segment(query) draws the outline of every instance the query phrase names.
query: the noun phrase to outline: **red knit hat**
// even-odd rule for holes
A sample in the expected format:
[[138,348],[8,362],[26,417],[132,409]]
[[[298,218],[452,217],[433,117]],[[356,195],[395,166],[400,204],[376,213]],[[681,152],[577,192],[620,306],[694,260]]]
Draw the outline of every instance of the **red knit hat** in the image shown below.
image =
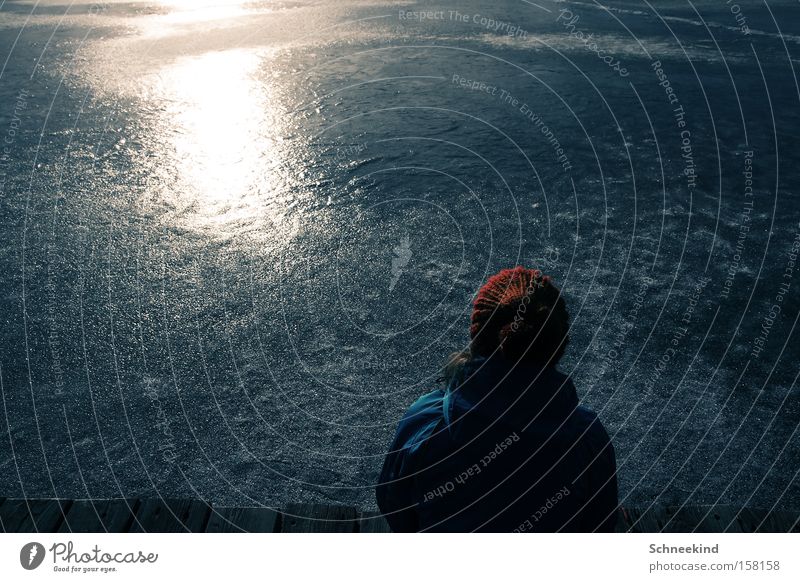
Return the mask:
[[512,359],[530,359],[549,364],[555,364],[562,355],[568,341],[569,322],[565,303],[558,289],[553,285],[550,276],[545,276],[538,270],[517,267],[512,269],[505,269],[494,275],[481,287],[475,300],[471,318],[470,334],[472,339],[472,351],[477,355],[489,356],[498,351]]

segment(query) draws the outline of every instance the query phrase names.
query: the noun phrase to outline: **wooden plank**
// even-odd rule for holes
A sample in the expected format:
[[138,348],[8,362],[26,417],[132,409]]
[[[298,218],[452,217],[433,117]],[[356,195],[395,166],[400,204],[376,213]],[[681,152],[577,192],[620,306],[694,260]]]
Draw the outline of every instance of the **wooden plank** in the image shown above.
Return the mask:
[[791,523],[790,524],[790,533],[800,533],[800,512],[793,512],[790,518]]
[[665,514],[667,518],[663,531],[671,533],[721,533],[730,527],[734,532],[738,526],[734,518],[734,512],[721,507],[715,508],[708,506],[684,506],[682,507],[665,507]]
[[0,507],[0,521],[2,521],[4,531],[8,533],[30,533],[34,532],[47,533],[56,532],[63,520],[65,514],[72,504],[72,500],[45,499],[39,500],[7,499]]
[[796,512],[791,512],[753,508],[744,508],[739,513],[739,521],[747,532],[770,533],[788,533],[798,531],[797,516]]
[[136,532],[174,533],[187,532],[204,532],[210,512],[210,505],[204,501],[187,499],[146,499],[141,501],[136,513],[136,517],[129,531]]
[[340,532],[355,532],[358,522],[355,507],[315,504],[290,504],[282,514],[282,532],[290,533],[319,532],[331,533]]
[[391,533],[391,528],[381,512],[373,511],[369,511],[360,513],[358,524],[358,531],[364,533]]
[[28,506],[24,499],[7,499],[0,508],[0,519],[2,519],[5,533],[12,533],[19,532],[22,526],[30,517]]
[[633,524],[631,532],[668,532],[672,533],[683,532],[712,533],[725,532],[729,533],[754,532],[786,532],[791,530],[797,518],[796,513],[783,511],[771,512],[756,508],[743,508],[722,505],[718,506],[686,506],[681,508],[656,506],[649,508],[633,508],[629,510],[630,520]]
[[779,533],[789,533],[798,531],[798,515],[794,512],[771,510],[767,516],[760,531]]
[[59,532],[66,533],[101,533],[105,532],[114,533],[128,532],[133,523],[138,500],[107,499],[105,500],[76,500],[66,515],[64,521],[59,528]]
[[735,518],[735,512],[728,506],[717,506],[713,507],[707,506],[700,506],[705,516],[703,521],[699,526],[698,531],[715,533],[719,532],[722,533],[726,532],[731,533],[742,533],[738,523]]
[[739,509],[729,506],[718,505],[720,506],[700,506],[705,510],[710,512],[707,520],[713,520],[715,529],[708,531],[718,531],[730,533],[743,533],[740,523],[736,518]]
[[666,522],[665,508],[657,506],[650,507],[636,507],[628,509],[631,521],[631,533],[653,533],[662,532]]
[[759,526],[764,519],[766,514],[765,510],[754,508],[749,508],[745,507],[737,511],[736,519],[742,530],[747,533],[753,533],[757,531]]
[[632,526],[631,518],[627,508],[623,507],[619,507],[617,511],[618,511],[618,518],[615,527],[615,533],[626,533],[630,531]]
[[205,532],[212,533],[248,532],[261,533],[271,533],[277,531],[279,514],[275,510],[267,508],[250,508],[214,507],[211,512]]

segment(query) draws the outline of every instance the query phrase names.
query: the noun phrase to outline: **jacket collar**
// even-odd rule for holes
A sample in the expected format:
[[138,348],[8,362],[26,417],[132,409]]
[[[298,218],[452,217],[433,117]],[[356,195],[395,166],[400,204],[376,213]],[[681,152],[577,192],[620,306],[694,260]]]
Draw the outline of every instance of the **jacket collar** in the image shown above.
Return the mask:
[[513,365],[501,358],[490,358],[476,358],[467,363],[449,384],[445,393],[444,412],[448,425],[463,420],[469,423],[468,416],[481,418],[492,422],[496,421],[516,427],[523,427],[532,421],[563,420],[579,405],[576,390],[570,378],[551,367],[544,367],[529,363],[520,363]]

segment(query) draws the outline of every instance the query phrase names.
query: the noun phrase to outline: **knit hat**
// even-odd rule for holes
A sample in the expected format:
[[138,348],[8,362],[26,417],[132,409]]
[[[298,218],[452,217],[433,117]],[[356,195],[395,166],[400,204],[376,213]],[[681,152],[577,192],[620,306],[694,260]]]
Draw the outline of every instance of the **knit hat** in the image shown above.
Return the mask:
[[568,341],[569,322],[565,303],[558,289],[553,285],[550,276],[544,276],[539,270],[518,267],[511,269],[505,269],[494,275],[481,287],[474,302],[470,330],[473,354],[488,357],[499,351],[504,357],[517,361],[521,359],[530,360],[546,365],[555,365],[563,353]]

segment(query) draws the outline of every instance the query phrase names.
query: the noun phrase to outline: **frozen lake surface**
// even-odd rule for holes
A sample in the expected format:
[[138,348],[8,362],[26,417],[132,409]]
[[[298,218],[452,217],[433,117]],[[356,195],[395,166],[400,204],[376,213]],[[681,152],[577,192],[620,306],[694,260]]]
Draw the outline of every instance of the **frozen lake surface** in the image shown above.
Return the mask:
[[318,2],[5,2],[0,5],[0,237],[2,413],[0,417],[0,497],[200,497],[237,506],[323,500],[374,507],[373,484],[398,419],[412,401],[435,387],[445,355],[466,345],[471,296],[491,273],[516,264],[541,267],[564,289],[572,315],[571,344],[561,367],[573,376],[581,399],[600,414],[617,448],[622,503],[719,503],[800,508],[798,349],[800,214],[800,86],[800,4],[786,0],[733,7],[721,1],[611,2],[606,10],[591,2]]

